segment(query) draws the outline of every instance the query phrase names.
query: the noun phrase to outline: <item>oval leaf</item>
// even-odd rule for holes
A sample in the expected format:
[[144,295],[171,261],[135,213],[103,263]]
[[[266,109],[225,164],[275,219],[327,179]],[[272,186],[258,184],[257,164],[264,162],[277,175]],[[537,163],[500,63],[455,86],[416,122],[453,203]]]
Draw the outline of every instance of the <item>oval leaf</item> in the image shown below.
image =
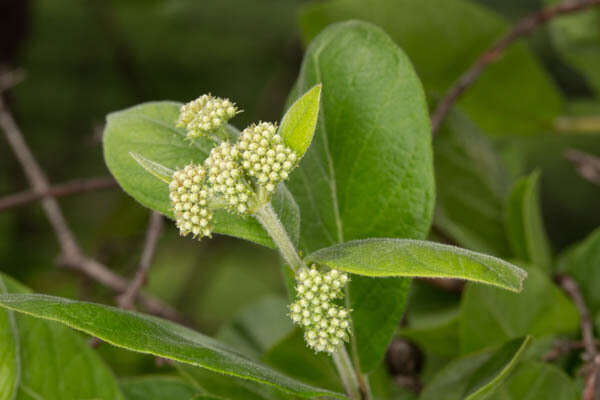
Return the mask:
[[[376,237],[405,237],[421,239],[427,234],[432,219],[434,188],[430,125],[425,98],[421,84],[408,58],[381,29],[367,23],[353,21],[333,25],[322,32],[307,50],[292,98],[322,82],[323,90],[315,137],[298,168],[291,176],[288,185],[299,205],[302,217],[300,249],[305,253],[348,240]],[[404,311],[403,299],[407,294],[410,281],[400,278],[374,280],[355,276],[349,287],[350,306],[353,310],[354,336],[361,369],[365,371],[373,370],[381,360]]]
[[[143,205],[167,216],[173,219],[165,175],[171,170],[182,168],[191,162],[200,163],[206,158],[214,145],[209,139],[199,138],[191,142],[187,140],[185,131],[175,126],[181,104],[176,102],[164,101],[146,103],[118,112],[108,114],[104,135],[104,156],[109,169],[124,190]],[[241,217],[219,210],[214,215],[215,232],[238,237],[271,247],[275,247],[270,238],[259,223],[253,217]],[[294,232],[299,229],[299,219],[297,207],[284,185],[280,184],[272,200],[275,209],[290,235],[294,236]],[[231,136],[236,134],[235,128],[228,126]]]
[[282,119],[278,133],[283,139],[286,145],[292,149],[301,157],[303,156],[310,144],[314,135],[319,111],[319,107],[322,85],[318,84],[293,103]]
[[383,238],[352,241],[320,250],[307,256],[307,261],[328,265],[329,267],[360,275],[372,277],[418,277],[463,279],[487,284],[517,292],[521,291],[523,280],[527,277],[527,272],[503,260],[487,255],[456,247],[433,242],[404,239],[387,239]]
[[249,359],[211,338],[174,323],[150,316],[102,305],[37,294],[9,294],[0,296],[0,306],[40,318],[57,321],[97,337],[111,344],[134,351],[151,354],[205,368],[209,370],[274,386],[279,389],[302,397],[331,396],[344,399],[342,394],[316,388],[290,378],[270,368]]

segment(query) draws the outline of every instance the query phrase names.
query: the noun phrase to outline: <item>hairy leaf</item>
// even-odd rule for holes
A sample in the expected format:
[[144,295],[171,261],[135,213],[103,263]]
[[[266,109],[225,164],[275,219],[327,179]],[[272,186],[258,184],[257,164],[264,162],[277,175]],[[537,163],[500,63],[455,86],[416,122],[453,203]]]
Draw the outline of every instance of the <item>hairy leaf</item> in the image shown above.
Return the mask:
[[[431,223],[434,193],[430,127],[423,90],[409,60],[381,29],[361,21],[332,25],[318,36],[307,50],[292,98],[318,83],[323,83],[320,113],[313,142],[298,169],[292,175],[288,185],[300,208],[302,216],[300,247],[305,253],[348,240],[382,236],[424,238]],[[355,339],[362,370],[373,370],[381,359],[401,316],[408,286],[408,281],[396,278],[382,280],[354,277],[349,289],[355,329]]]
[[[506,31],[509,24],[498,15],[472,1],[460,0],[333,0],[311,2],[301,10],[300,23],[305,40],[309,43],[327,24],[352,19],[366,20],[381,26],[410,57],[430,97],[438,100],[482,53]],[[459,100],[458,105],[485,131],[497,135],[537,133],[550,125],[561,109],[561,96],[554,84],[524,43],[516,43],[508,48],[496,62],[486,68],[480,77]]]
[[[168,192],[168,186],[165,182],[168,171],[182,168],[191,162],[200,163],[207,157],[214,145],[208,138],[201,138],[191,141],[187,140],[185,131],[175,126],[181,104],[174,102],[164,101],[147,103],[108,115],[104,136],[104,152],[105,160],[111,172],[125,191],[143,205],[167,216],[173,218]],[[235,216],[223,210],[217,210],[214,217],[215,232],[243,238],[270,247],[274,246],[269,236],[254,218]],[[297,207],[284,185],[280,184],[273,198],[273,206],[289,233],[293,236],[299,228],[299,217]],[[237,135],[236,129],[228,125],[228,130],[233,137]]]
[[296,101],[288,110],[281,121],[281,125],[278,132],[287,146],[294,150],[299,156],[303,156],[308,148],[314,135],[319,111],[319,107],[322,85],[318,84],[311,89]]
[[525,271],[501,259],[453,246],[445,245],[433,242],[407,239],[392,239],[382,238],[351,241],[319,250],[307,256],[308,261],[327,265],[333,268],[359,275],[374,277],[390,277],[395,276],[410,277],[447,278],[463,279],[495,286],[517,292],[521,291],[523,281],[527,275]]
[[[0,336],[7,334],[12,336],[0,342],[0,371],[7,371],[0,374],[0,398],[13,400],[48,399],[90,399],[115,400],[124,399],[112,373],[92,348],[80,337],[69,329],[54,322],[40,320],[5,309],[0,309]],[[26,293],[30,290],[0,273],[0,296],[19,296],[27,294],[5,294],[8,293]],[[9,385],[3,379],[9,379]]]
[[549,274],[551,270],[552,257],[548,238],[544,226],[540,209],[539,182],[540,173],[536,171],[529,176],[521,179],[516,182],[508,199],[506,210],[506,226],[508,237],[514,253],[520,259],[530,263]]
[[188,384],[179,378],[168,376],[160,376],[145,376],[125,379],[121,381],[121,388],[127,400],[163,400],[167,399],[172,400],[217,400],[217,398],[200,395],[199,390]]
[[40,318],[57,321],[84,332],[98,337],[108,343],[134,351],[151,354],[205,368],[213,371],[270,385],[283,391],[303,397],[322,396],[345,397],[340,394],[316,388],[290,378],[272,369],[251,360],[211,338],[169,321],[146,315],[127,311],[99,304],[84,302],[37,294],[9,294],[0,296],[0,306]]

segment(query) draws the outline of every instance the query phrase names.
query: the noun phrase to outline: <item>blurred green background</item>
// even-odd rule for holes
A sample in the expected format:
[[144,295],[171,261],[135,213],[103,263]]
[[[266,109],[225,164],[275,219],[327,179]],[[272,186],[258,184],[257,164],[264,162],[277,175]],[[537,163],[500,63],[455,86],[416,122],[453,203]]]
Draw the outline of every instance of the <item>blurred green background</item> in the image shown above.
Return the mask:
[[[244,111],[233,123],[241,127],[256,120],[278,120],[302,59],[302,49],[297,20],[298,8],[309,1],[295,0],[62,0],[1,0],[0,5],[0,64],[25,69],[27,79],[9,92],[6,98],[31,148],[53,183],[74,179],[109,175],[103,160],[101,138],[105,114],[145,101],[166,99],[188,101],[206,92],[233,99]],[[191,326],[211,335],[243,306],[268,294],[285,295],[278,258],[274,251],[224,236],[200,243],[187,239],[180,239],[171,223],[165,224],[147,289],[169,302],[189,318]],[[600,150],[597,140],[584,135],[543,136],[497,143],[514,177],[539,166],[542,170],[542,201],[546,225],[556,251],[582,238],[600,223],[598,208],[600,190],[581,179],[562,155],[567,146]],[[38,203],[0,213],[0,269],[40,292],[113,304],[113,293],[72,272],[62,270],[54,263],[60,249]],[[117,188],[60,199],[60,204],[86,252],[125,276],[132,276],[139,260],[149,213]],[[578,99],[591,97],[592,91],[578,73],[563,63],[549,44],[549,33],[543,29],[527,40],[565,96]],[[0,148],[0,196],[28,189],[28,183],[5,141]],[[112,361],[117,372],[132,374],[155,369],[153,359],[101,345],[101,351]],[[511,20],[543,6],[540,0],[478,0]]]

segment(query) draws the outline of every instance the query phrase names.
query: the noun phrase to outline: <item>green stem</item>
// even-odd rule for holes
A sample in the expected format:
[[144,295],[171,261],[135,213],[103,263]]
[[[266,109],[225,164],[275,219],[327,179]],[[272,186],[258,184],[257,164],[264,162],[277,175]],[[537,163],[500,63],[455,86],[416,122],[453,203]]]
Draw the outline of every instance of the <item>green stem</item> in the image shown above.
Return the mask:
[[301,259],[281,222],[271,206],[270,202],[269,202],[255,211],[254,215],[270,236],[275,244],[279,249],[282,255],[285,260],[295,272],[300,268],[305,266],[304,262]]
[[362,398],[359,388],[358,380],[351,361],[345,347],[342,345],[332,356],[337,369],[345,389],[350,398],[354,400],[361,400]]
[[[268,202],[256,210],[254,214],[255,217],[265,229],[279,249],[284,259],[290,266],[295,274],[301,267],[306,267],[303,261],[300,257],[295,247],[278,217],[271,206],[270,202]],[[347,393],[353,400],[362,400],[362,396],[356,372],[344,346],[341,346],[332,356],[335,364],[344,386]]]

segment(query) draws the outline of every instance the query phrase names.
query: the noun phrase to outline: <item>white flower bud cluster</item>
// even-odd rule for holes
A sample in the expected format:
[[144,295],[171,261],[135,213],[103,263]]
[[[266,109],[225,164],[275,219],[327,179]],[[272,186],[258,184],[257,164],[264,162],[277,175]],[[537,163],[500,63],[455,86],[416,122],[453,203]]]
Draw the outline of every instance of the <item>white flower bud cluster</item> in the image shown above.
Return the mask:
[[307,345],[317,352],[323,352],[332,353],[349,338],[348,333],[350,327],[349,310],[334,304],[333,300],[343,297],[343,289],[349,280],[348,275],[333,269],[326,273],[319,272],[313,264],[311,270],[303,269],[297,275],[297,300],[290,307],[290,316],[294,323],[303,327],[305,331],[304,336]]
[[277,129],[275,125],[271,123],[262,122],[250,126],[243,131],[237,144],[242,157],[242,165],[249,175],[255,177],[260,185],[266,188],[267,191],[273,192],[277,184],[287,178],[290,172],[296,164],[298,158],[296,153],[291,149],[282,143],[282,138],[276,133]]
[[206,170],[203,166],[190,164],[183,169],[175,172],[169,185],[170,195],[171,202],[176,219],[176,224],[183,236],[191,233],[196,237],[211,236],[212,229],[211,222],[213,215],[207,205],[208,196],[209,196],[208,190],[203,186],[207,175]]
[[195,100],[185,104],[181,107],[179,118],[176,124],[177,127],[186,128],[188,132],[186,137],[193,138],[203,136],[216,131],[224,125],[239,112],[235,105],[228,99],[223,99],[209,95],[203,95]]
[[253,195],[251,188],[244,178],[238,160],[239,156],[239,152],[236,145],[232,145],[227,142],[222,142],[221,144],[213,148],[205,163],[208,169],[208,180],[212,194],[222,196],[227,205],[227,209],[233,212],[241,214],[245,213],[248,209],[248,203]]

